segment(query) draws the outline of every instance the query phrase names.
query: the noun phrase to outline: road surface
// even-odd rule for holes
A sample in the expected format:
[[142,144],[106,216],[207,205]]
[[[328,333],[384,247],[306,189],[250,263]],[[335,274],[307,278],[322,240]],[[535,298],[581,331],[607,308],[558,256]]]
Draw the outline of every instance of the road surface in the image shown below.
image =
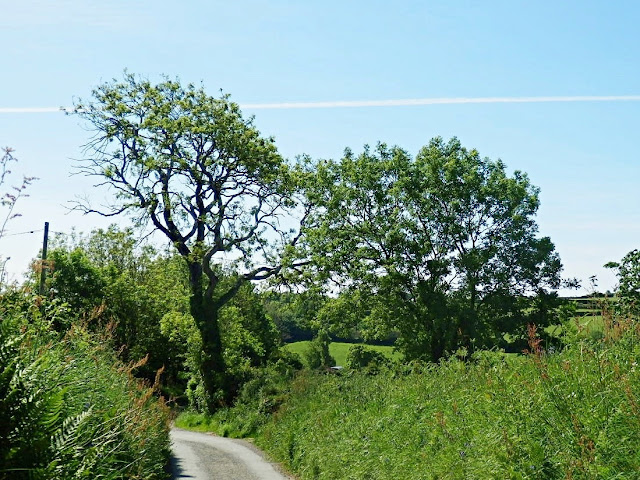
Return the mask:
[[174,480],[291,480],[291,478],[279,472],[278,468],[264,459],[258,450],[247,442],[174,428],[171,430],[172,452],[171,467]]

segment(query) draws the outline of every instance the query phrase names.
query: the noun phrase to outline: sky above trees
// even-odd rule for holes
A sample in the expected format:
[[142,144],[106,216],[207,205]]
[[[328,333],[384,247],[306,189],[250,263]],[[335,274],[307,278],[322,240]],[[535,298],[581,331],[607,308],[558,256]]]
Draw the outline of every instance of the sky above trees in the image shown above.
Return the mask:
[[[177,6],[176,2],[143,0],[135,2],[1,0],[0,37],[4,75],[0,83],[0,144],[13,147],[20,163],[14,171],[15,184],[23,173],[40,177],[18,208],[24,216],[12,222],[8,235],[0,240],[0,255],[12,257],[6,265],[11,277],[18,278],[41,247],[41,233],[11,235],[40,229],[49,220],[52,231],[86,230],[106,224],[104,219],[66,212],[67,202],[86,195],[96,204],[106,201],[110,193],[93,189],[89,179],[69,175],[89,136],[76,119],[55,111],[55,107],[72,105],[76,98],[87,98],[94,87],[128,70],[156,81],[162,74],[203,85],[212,96],[221,89],[246,108],[263,134],[273,135],[282,154],[290,158],[304,153],[316,158],[339,158],[346,146],[359,152],[364,144],[394,143],[414,154],[434,136],[457,137],[466,148],[477,148],[482,156],[503,160],[510,170],[524,170],[542,191],[538,220],[541,235],[552,237],[565,266],[565,276],[581,278],[586,286],[589,276],[598,275],[600,290],[612,289],[616,279],[601,266],[637,247],[640,230],[639,160],[636,146],[640,115],[639,101],[524,103],[471,103],[424,105],[262,109],[254,105],[295,102],[375,101],[396,99],[640,95],[639,7],[632,1],[508,2],[382,2],[190,1]],[[51,109],[37,113],[15,112],[24,108]]]

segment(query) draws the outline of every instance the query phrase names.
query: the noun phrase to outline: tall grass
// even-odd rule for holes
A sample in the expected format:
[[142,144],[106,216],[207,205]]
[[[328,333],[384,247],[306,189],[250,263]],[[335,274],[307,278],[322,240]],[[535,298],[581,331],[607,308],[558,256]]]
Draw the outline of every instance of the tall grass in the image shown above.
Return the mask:
[[264,427],[256,431],[257,443],[304,479],[631,479],[640,477],[640,331],[638,323],[608,321],[601,339],[579,340],[561,352],[552,354],[542,351],[534,330],[530,331],[530,353],[523,357],[482,351],[469,359],[453,357],[439,365],[411,365],[372,376],[353,372],[343,376],[306,373],[296,379],[284,404]]
[[40,316],[35,308],[27,317],[0,311],[0,479],[157,479],[166,477],[164,469],[169,457],[168,409],[153,396],[153,387],[140,384],[131,374],[136,365],[119,365],[104,339],[95,338],[81,327],[73,327],[64,335],[54,332]]

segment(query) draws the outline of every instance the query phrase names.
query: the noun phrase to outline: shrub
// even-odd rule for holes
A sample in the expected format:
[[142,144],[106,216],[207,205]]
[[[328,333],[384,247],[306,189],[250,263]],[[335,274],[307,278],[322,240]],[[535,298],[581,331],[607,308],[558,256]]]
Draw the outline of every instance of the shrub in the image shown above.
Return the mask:
[[310,343],[308,349],[305,353],[306,364],[312,369],[318,369],[327,368],[335,365],[335,359],[330,355],[329,350],[330,338],[327,332],[322,329]]
[[159,479],[165,477],[164,469],[169,456],[168,409],[153,396],[153,387],[145,386],[134,379],[131,373],[137,365],[126,366],[117,363],[112,352],[82,327],[74,326],[62,337],[51,329],[34,307],[29,318],[10,315],[5,311],[0,319],[0,479],[65,479],[94,478],[117,479]]
[[352,345],[347,354],[346,367],[352,369],[365,369],[371,373],[377,373],[382,367],[389,366],[390,363],[388,358],[383,353],[361,345]]

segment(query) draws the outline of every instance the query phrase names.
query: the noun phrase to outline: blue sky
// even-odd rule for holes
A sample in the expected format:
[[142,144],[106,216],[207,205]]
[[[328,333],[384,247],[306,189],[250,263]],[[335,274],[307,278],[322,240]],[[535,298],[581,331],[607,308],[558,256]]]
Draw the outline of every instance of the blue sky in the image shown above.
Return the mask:
[[[40,229],[49,220],[52,231],[86,230],[106,224],[103,219],[66,213],[65,203],[85,194],[98,202],[107,200],[107,194],[93,189],[87,179],[69,174],[89,135],[75,118],[58,113],[11,113],[7,109],[70,106],[76,97],[88,98],[92,87],[121,75],[124,69],[156,80],[162,74],[202,84],[214,96],[221,88],[240,104],[297,102],[373,101],[394,99],[640,95],[640,3],[629,1],[428,1],[210,1],[188,1],[0,0],[0,64],[0,144],[14,147],[21,162],[15,174],[23,172],[41,177],[20,207],[23,217],[10,224],[11,234]],[[513,170],[524,170],[541,190],[540,234],[551,236],[565,264],[565,275],[584,280],[597,274],[600,289],[614,288],[615,278],[601,266],[639,246],[640,214],[639,101],[499,103],[337,108],[245,109],[265,135],[274,135],[281,152],[288,157],[305,153],[317,158],[338,158],[346,146],[356,150],[379,141],[399,145],[415,154],[432,136],[459,137],[463,144],[491,158],[500,158]],[[15,279],[40,247],[41,232],[0,238],[0,256],[11,258],[6,267]]]

